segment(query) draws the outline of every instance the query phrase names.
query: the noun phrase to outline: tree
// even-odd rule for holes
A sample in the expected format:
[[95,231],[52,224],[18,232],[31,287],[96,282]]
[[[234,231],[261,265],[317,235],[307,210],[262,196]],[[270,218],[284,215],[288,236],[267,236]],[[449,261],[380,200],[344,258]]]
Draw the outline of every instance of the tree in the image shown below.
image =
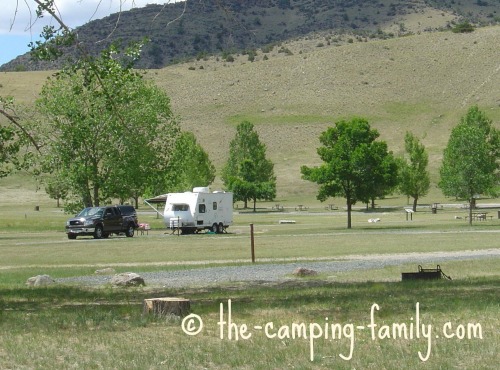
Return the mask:
[[151,191],[152,195],[160,193],[172,192],[179,192],[186,191],[198,186],[207,186],[213,183],[216,172],[215,167],[211,162],[207,153],[197,142],[193,133],[189,132],[182,132],[177,140],[173,153],[166,172],[162,182],[156,185]]
[[55,199],[57,208],[61,207],[60,206],[60,200],[67,198],[68,194],[68,186],[65,182],[64,179],[60,179],[55,176],[52,176],[47,180],[45,190],[51,199]]
[[[371,128],[367,121],[361,118],[354,118],[349,121],[341,120],[321,134],[319,139],[322,145],[317,150],[318,154],[324,163],[316,167],[301,166],[302,178],[320,184],[317,197],[321,202],[330,197],[341,196],[346,199],[348,217],[347,222],[347,227],[352,228],[351,218],[352,206],[358,201],[367,201],[380,194],[380,189],[376,185],[384,176],[388,179],[393,177],[395,160],[391,160],[385,142],[375,142],[379,135],[377,131]],[[386,182],[391,184],[392,180]]]
[[[0,97],[0,115],[7,120],[5,124],[0,122],[0,178],[7,176],[16,170],[25,169],[31,164],[33,156],[40,148],[34,136],[20,123],[20,116],[25,114],[19,114],[19,106],[15,105],[11,97]],[[32,151],[31,145],[35,148]]]
[[398,165],[397,161],[391,152],[389,151],[386,143],[382,141],[378,142],[373,142],[369,148],[368,146],[368,153],[366,154],[365,171],[366,174],[364,182],[365,182],[367,198],[361,199],[363,202],[367,203],[371,201],[371,208],[375,209],[375,199],[379,199],[391,194],[398,183]]
[[440,178],[439,186],[446,196],[453,196],[460,199],[467,199],[469,204],[469,224],[472,224],[472,210],[475,206],[475,196],[482,194],[495,196],[499,180],[500,142],[500,132],[492,126],[492,122],[477,106],[473,106],[468,111],[466,115],[461,118],[460,122],[452,131],[447,146],[444,151],[443,160],[440,170]]
[[20,142],[17,137],[15,132],[12,128],[0,126],[0,178],[4,177],[10,174],[14,168],[16,164],[17,160],[17,156],[19,152],[20,148]]
[[111,47],[103,52],[99,58],[89,60],[93,67],[87,69],[67,69],[48,81],[42,89],[41,96],[37,103],[39,110],[46,118],[46,129],[43,136],[44,146],[43,168],[45,172],[54,173],[65,178],[70,185],[70,193],[77,198],[76,202],[87,206],[98,205],[103,201],[116,197],[123,199],[130,197],[137,199],[156,178],[163,176],[178,134],[178,126],[171,112],[169,99],[164,92],[133,70],[131,65],[116,58],[117,48]]
[[257,133],[254,129],[253,124],[247,121],[243,121],[237,127],[237,131],[234,138],[230,143],[229,158],[222,172],[222,180],[227,189],[233,192],[235,201],[243,201],[246,209],[248,200],[253,200],[253,210],[256,211],[256,200],[273,200],[276,195],[276,178],[274,174],[274,164],[266,158],[266,146],[261,142]]
[[399,166],[399,189],[400,193],[413,198],[413,204],[412,208],[415,213],[419,198],[426,195],[430,187],[430,176],[427,169],[428,163],[428,155],[424,146],[412,133],[407,132],[405,136],[405,150],[409,158],[409,162],[402,157]]

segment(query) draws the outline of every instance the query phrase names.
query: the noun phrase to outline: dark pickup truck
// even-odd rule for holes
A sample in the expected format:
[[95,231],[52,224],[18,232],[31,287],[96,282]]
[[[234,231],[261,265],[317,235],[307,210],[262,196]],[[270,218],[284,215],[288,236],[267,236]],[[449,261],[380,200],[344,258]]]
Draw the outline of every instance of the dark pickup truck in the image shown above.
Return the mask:
[[89,207],[84,209],[77,215],[66,222],[66,232],[69,239],[76,239],[77,236],[92,236],[96,239],[106,238],[111,234],[118,234],[123,233],[128,237],[133,237],[135,231],[138,227],[137,215],[133,206],[104,206],[102,207]]

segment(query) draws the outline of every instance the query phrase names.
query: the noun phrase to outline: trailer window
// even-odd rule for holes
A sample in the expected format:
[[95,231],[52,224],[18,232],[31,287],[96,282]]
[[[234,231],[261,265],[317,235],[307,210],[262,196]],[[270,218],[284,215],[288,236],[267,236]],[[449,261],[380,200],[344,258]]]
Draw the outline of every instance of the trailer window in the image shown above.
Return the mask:
[[205,204],[199,204],[199,213],[204,213],[206,212],[206,208]]
[[174,204],[173,207],[173,211],[189,211],[189,205],[187,204]]
[[213,202],[213,210],[217,210],[217,202]]

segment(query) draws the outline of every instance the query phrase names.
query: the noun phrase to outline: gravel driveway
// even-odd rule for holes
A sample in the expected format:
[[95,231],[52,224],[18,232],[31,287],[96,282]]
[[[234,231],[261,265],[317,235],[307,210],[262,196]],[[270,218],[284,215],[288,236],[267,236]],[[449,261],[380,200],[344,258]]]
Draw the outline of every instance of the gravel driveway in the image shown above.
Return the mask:
[[[141,272],[134,271],[142,276],[148,286],[160,286],[177,288],[186,287],[197,287],[215,285],[231,282],[249,282],[253,281],[266,282],[280,282],[295,279],[292,275],[293,271],[298,268],[305,268],[314,270],[320,273],[332,274],[340,272],[364,269],[375,269],[406,264],[415,264],[415,272],[419,263],[425,267],[433,267],[446,261],[461,260],[469,260],[489,258],[500,258],[500,249],[487,249],[485,250],[450,252],[420,253],[394,254],[390,255],[358,255],[348,256],[333,260],[318,261],[298,260],[277,262],[267,261],[263,264],[236,266],[204,267],[173,271]],[[88,286],[105,285],[112,277],[97,275],[57,279],[58,283],[75,283]]]

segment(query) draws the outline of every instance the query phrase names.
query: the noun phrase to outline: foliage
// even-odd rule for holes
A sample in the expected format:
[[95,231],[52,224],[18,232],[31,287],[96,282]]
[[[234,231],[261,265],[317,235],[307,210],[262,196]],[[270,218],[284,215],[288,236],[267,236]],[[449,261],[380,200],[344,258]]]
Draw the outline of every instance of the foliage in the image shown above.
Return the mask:
[[403,158],[402,157],[399,163],[399,189],[400,193],[413,198],[413,211],[415,212],[419,198],[426,195],[430,187],[430,177],[428,169],[427,171],[428,161],[428,155],[424,146],[412,133],[407,132],[405,136],[405,150],[408,156],[409,161]]
[[57,176],[53,176],[48,179],[46,183],[45,190],[51,199],[55,199],[57,202],[57,208],[61,207],[60,206],[60,200],[67,198],[69,189],[69,185],[65,182],[63,178],[58,178]]
[[[441,179],[439,185],[445,195],[468,200],[470,213],[474,205],[474,197],[481,194],[495,195],[495,188],[498,184],[500,163],[500,132],[492,126],[492,122],[477,106],[473,106],[468,111],[466,115],[461,118],[460,122],[452,131],[447,146],[444,151],[443,160],[440,170]],[[469,218],[470,224],[473,219]]]
[[8,175],[12,170],[12,164],[16,162],[16,158],[19,151],[19,142],[16,138],[15,132],[12,128],[0,126],[0,178]]
[[367,201],[379,196],[395,185],[395,181],[397,170],[396,162],[392,156],[387,150],[386,142],[375,142],[380,134],[375,130],[371,129],[369,124],[364,118],[354,118],[349,121],[342,120],[322,133],[319,138],[322,145],[317,151],[324,163],[318,167],[301,166],[302,177],[307,180],[318,183],[320,187],[317,197],[321,202],[330,197],[341,196],[346,199],[348,215],[347,227],[351,229],[351,214],[352,206],[358,201]]
[[33,154],[30,150],[31,143],[35,145],[35,149],[39,149],[33,138],[19,122],[19,116],[12,97],[0,97],[0,114],[7,119],[8,123],[4,125],[0,125],[0,178],[7,176],[15,170],[24,169],[28,167],[31,163]]
[[[46,83],[37,104],[49,124],[43,135],[44,146],[43,170],[66,180],[70,186],[70,195],[77,196],[82,205],[98,205],[109,198],[116,197],[122,200],[131,197],[137,200],[149,183],[162,176],[169,159],[178,130],[178,126],[170,110],[170,102],[165,93],[132,69],[131,64],[117,60],[117,47],[111,47],[102,53],[100,57],[82,59],[76,68],[67,69]],[[137,52],[133,48],[132,55]]]
[[215,167],[211,162],[207,153],[197,142],[193,133],[189,132],[182,132],[176,142],[174,150],[165,175],[163,181],[150,190],[151,195],[169,192],[179,192],[186,191],[199,186],[208,186],[214,181],[216,172]]
[[275,198],[276,194],[276,178],[274,174],[274,164],[266,158],[266,146],[260,142],[259,137],[252,124],[248,121],[243,121],[238,125],[236,134],[230,145],[229,158],[222,172],[222,179],[227,189],[233,192],[235,201],[243,200],[246,209],[248,200],[253,200],[253,209],[256,210],[256,200],[271,200]]
[[371,202],[371,207],[375,209],[375,199],[383,198],[393,192],[398,183],[398,163],[391,152],[389,152],[386,142],[374,142],[369,154],[367,155],[365,164],[367,173],[369,174],[365,180],[365,185],[367,188],[367,197],[361,200],[365,203]]
[[466,21],[460,23],[455,25],[452,29],[452,32],[457,33],[469,33],[474,31],[475,29],[473,25]]

